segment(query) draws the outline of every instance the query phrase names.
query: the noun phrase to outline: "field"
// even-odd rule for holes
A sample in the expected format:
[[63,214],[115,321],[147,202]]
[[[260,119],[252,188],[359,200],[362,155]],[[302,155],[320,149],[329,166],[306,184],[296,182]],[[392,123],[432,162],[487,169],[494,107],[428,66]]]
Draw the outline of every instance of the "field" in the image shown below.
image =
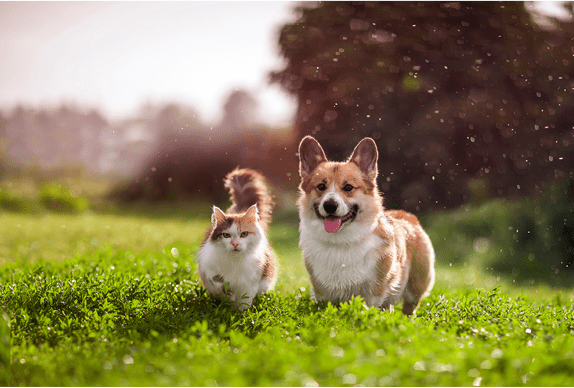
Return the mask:
[[437,251],[437,281],[431,296],[424,300],[415,317],[402,316],[399,305],[393,314],[366,308],[358,298],[337,308],[311,302],[309,283],[298,244],[297,215],[293,210],[276,216],[269,235],[282,267],[276,290],[256,300],[253,308],[240,313],[208,296],[198,282],[194,257],[209,221],[209,207],[196,205],[181,208],[127,209],[72,214],[44,211],[0,213],[0,287],[1,357],[0,384],[32,386],[183,386],[265,386],[274,385],[305,386],[334,385],[399,386],[439,385],[446,386],[571,386],[574,379],[574,298],[569,277],[553,270],[556,278],[541,277],[515,270],[504,271],[491,264],[507,254],[495,237],[477,227],[468,232],[456,225],[462,219],[482,218],[485,213],[507,208],[507,204],[494,203],[478,208],[422,217]]

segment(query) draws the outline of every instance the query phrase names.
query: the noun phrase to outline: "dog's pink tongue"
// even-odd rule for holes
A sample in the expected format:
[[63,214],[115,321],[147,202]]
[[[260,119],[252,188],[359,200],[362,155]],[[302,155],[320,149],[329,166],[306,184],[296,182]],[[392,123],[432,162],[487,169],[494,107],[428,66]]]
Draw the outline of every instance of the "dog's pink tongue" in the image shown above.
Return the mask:
[[341,222],[341,218],[337,217],[330,216],[325,218],[324,223],[324,227],[326,231],[330,233],[334,233],[338,231],[341,227],[342,223]]

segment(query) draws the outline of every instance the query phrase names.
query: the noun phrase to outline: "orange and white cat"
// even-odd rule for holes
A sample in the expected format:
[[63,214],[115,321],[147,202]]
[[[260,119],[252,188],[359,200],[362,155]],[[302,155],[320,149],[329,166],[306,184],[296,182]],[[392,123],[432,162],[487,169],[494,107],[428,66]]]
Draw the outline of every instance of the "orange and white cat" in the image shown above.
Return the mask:
[[378,152],[374,139],[365,138],[357,145],[347,162],[328,161],[320,144],[312,136],[307,136],[300,142],[299,149],[301,183],[299,187],[300,245],[304,253],[305,265],[309,273],[315,300],[323,300],[335,303],[348,301],[354,296],[361,295],[367,305],[392,310],[395,303],[403,301],[402,313],[409,315],[414,313],[421,299],[429,293],[433,286],[435,277],[434,266],[435,254],[430,240],[414,215],[403,211],[385,210],[376,183]]
[[242,310],[251,306],[255,296],[273,289],[277,278],[277,262],[266,235],[267,229],[271,219],[272,200],[269,194],[262,175],[251,169],[235,169],[225,177],[225,187],[229,190],[233,204],[225,213],[214,205],[211,219],[212,223],[197,254],[197,259],[200,281],[213,297],[228,297],[236,308]]

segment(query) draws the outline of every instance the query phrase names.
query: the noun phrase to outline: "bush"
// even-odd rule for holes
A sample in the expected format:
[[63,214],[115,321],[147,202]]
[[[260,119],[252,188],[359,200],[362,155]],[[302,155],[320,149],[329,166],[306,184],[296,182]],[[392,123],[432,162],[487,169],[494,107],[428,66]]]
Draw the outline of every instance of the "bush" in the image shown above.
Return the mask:
[[84,197],[76,195],[67,188],[59,184],[52,183],[43,187],[40,192],[40,203],[48,210],[59,212],[74,213],[83,211],[88,209],[89,204],[88,200]]
[[0,187],[0,208],[9,211],[14,211],[16,212],[25,210],[27,208],[26,201],[7,190]]
[[572,269],[574,265],[574,180],[565,184],[549,187],[544,193],[534,197],[517,200],[493,200],[480,206],[467,206],[451,212],[444,212],[428,217],[425,223],[437,255],[437,260],[455,265],[477,264],[483,268],[491,268],[500,273],[505,274],[517,282],[545,281],[557,285],[567,285],[572,283]]
[[0,309],[0,386],[8,386],[10,382],[10,356],[11,340],[10,321],[10,317],[7,312],[3,311],[3,309]]
[[[552,255],[560,258],[559,262],[553,263],[555,266],[554,270],[568,269],[572,270],[574,263],[574,179],[571,179],[566,185],[552,187],[548,194],[541,199],[539,208],[535,208],[535,212],[539,210],[540,215],[542,219],[538,231],[543,242],[544,250]],[[536,213],[535,218],[540,216]]]

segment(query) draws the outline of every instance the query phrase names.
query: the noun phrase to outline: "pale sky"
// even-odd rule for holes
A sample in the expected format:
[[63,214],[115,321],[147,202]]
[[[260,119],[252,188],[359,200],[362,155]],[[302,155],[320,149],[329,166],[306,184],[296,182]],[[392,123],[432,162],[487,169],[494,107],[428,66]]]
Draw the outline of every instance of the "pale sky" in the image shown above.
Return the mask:
[[279,26],[295,19],[292,10],[298,3],[284,1],[268,2],[247,2],[243,1],[221,2],[6,2],[0,1],[0,108],[4,112],[19,103],[34,106],[57,106],[62,102],[73,102],[81,107],[98,108],[111,120],[134,116],[145,102],[163,103],[174,102],[194,106],[204,121],[215,124],[219,121],[225,99],[237,87],[253,92],[259,102],[259,121],[271,124],[289,124],[295,110],[295,101],[275,85],[271,87],[266,80],[268,72],[282,67],[277,41]]
[[[294,20],[293,9],[298,3],[289,1],[171,2],[0,2],[0,108],[4,113],[19,103],[37,107],[56,106],[62,103],[77,103],[80,107],[99,108],[110,120],[134,116],[145,102],[160,103],[174,102],[193,106],[207,123],[215,124],[220,121],[224,101],[234,88],[242,88],[253,93],[259,101],[259,121],[279,125],[289,123],[295,112],[295,99],[286,95],[276,84],[272,88],[267,81],[267,74],[282,67],[277,40],[279,26]],[[534,2],[534,8],[556,16],[569,17],[558,5],[562,2]]]

